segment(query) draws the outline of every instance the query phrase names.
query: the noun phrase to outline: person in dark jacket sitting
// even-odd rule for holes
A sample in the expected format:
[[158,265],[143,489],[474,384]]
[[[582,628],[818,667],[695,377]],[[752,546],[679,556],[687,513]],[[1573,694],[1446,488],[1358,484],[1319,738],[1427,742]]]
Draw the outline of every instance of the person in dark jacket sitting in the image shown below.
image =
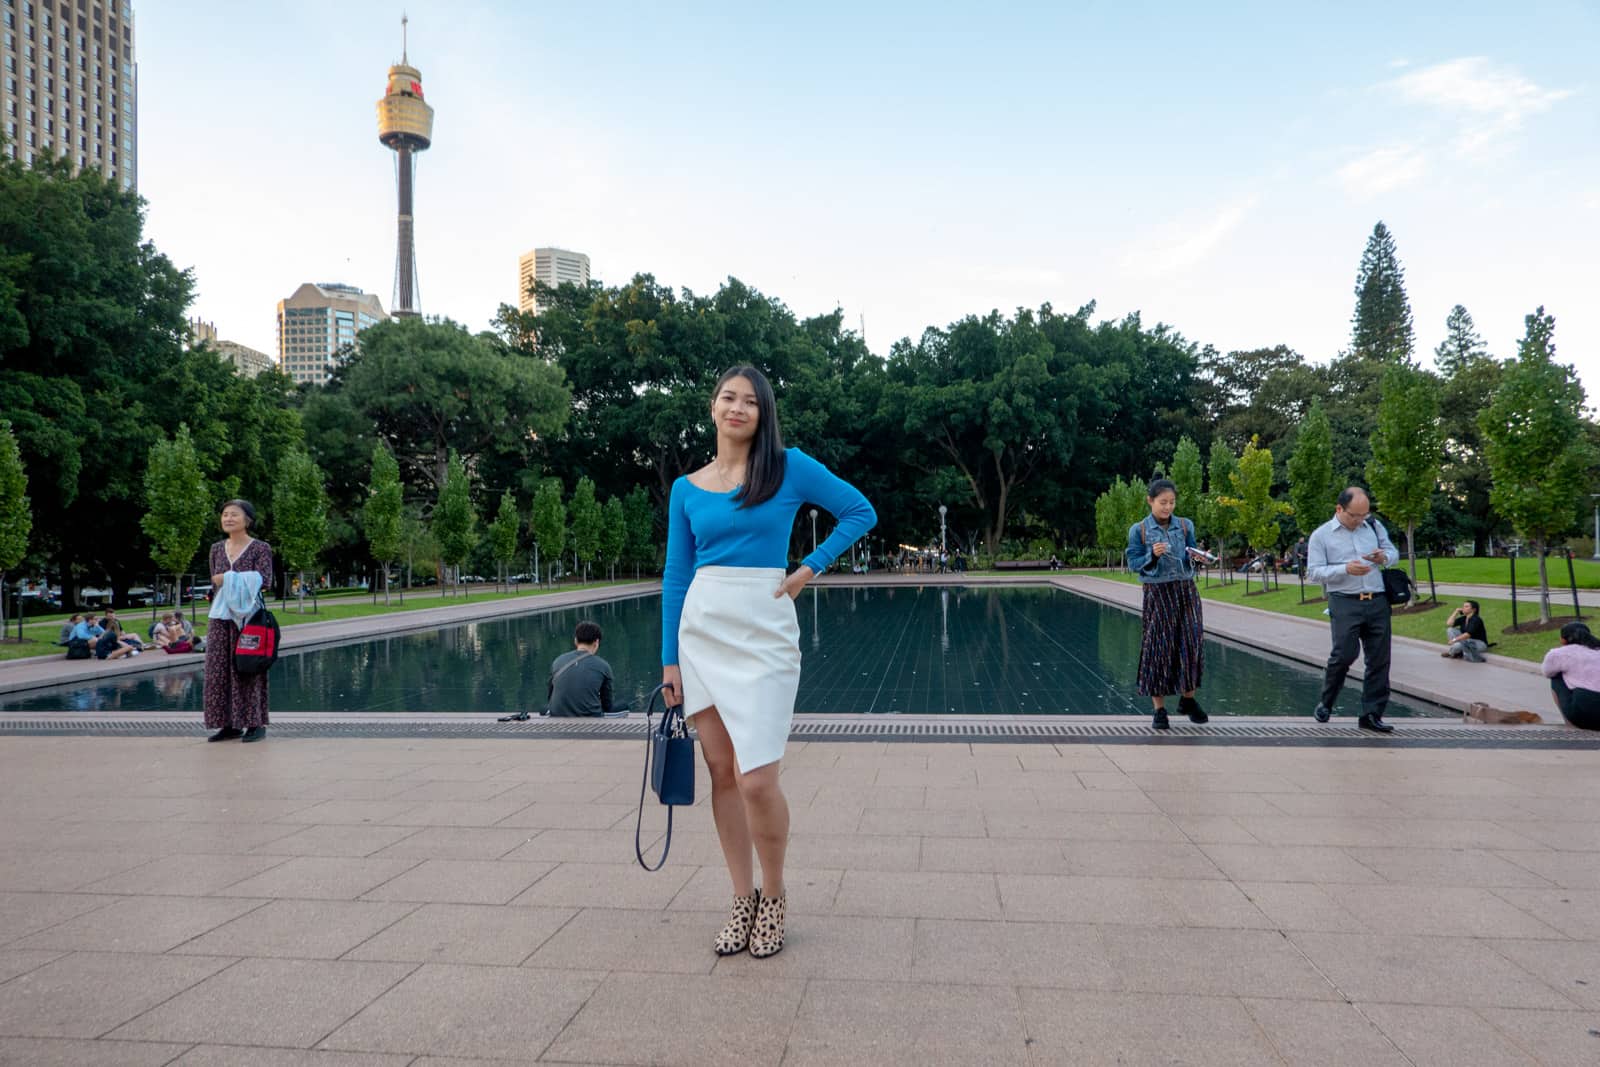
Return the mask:
[[602,634],[601,628],[594,622],[584,621],[577,625],[574,635],[574,650],[557,657],[551,664],[551,673],[547,689],[548,705],[546,714],[551,717],[597,717],[627,710],[612,703],[613,677],[610,664],[598,655]]

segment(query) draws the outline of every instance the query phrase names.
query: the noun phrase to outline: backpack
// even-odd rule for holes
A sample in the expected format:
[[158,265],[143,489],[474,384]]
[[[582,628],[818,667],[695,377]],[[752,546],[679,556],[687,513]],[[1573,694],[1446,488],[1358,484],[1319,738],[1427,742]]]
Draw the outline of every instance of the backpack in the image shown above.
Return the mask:
[[67,642],[66,660],[85,660],[91,658],[91,646],[89,642],[80,638],[71,639]]
[[264,674],[276,663],[279,654],[280,628],[274,616],[265,606],[264,600],[258,600],[258,607],[241,629],[234,645],[232,660],[235,673],[242,675]]

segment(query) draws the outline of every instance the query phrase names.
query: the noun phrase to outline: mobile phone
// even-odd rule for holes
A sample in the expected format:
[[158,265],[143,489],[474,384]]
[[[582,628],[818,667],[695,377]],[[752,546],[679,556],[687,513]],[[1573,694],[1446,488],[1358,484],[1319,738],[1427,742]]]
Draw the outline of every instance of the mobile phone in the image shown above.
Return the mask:
[[1214,564],[1219,562],[1219,558],[1213,554],[1196,548],[1189,548],[1188,553],[1191,559],[1197,560],[1210,564]]

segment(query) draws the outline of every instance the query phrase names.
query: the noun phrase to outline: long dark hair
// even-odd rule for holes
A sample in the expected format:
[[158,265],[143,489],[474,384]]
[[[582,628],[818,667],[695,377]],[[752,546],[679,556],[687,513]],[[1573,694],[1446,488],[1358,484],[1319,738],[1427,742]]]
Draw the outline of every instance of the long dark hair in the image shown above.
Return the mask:
[[1561,639],[1569,644],[1579,645],[1587,648],[1600,650],[1600,640],[1593,635],[1588,626],[1581,622],[1576,621],[1564,625],[1559,632]]
[[786,454],[779,425],[775,394],[766,376],[755,367],[745,364],[730,368],[721,375],[713,392],[713,403],[729,380],[742,377],[750,381],[757,400],[758,410],[758,425],[748,458],[745,481],[734,498],[741,508],[756,506],[772,498],[782,486],[786,467]]

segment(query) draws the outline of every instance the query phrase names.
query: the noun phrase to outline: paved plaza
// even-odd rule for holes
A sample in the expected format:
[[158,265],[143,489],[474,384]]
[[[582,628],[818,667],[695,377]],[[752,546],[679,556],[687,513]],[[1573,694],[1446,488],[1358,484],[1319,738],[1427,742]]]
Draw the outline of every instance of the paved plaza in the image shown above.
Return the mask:
[[360,1066],[487,1063],[664,1064],[1574,1064],[1600,1061],[1600,827],[1591,815],[1600,750],[1368,744],[1342,748],[1143,744],[794,743],[783,772],[794,815],[788,947],[773,960],[715,959],[708,948],[730,896],[706,803],[680,811],[669,863],[653,875],[631,864],[643,744],[613,740],[288,739],[245,747],[184,738],[6,736],[0,752],[0,1064]]

